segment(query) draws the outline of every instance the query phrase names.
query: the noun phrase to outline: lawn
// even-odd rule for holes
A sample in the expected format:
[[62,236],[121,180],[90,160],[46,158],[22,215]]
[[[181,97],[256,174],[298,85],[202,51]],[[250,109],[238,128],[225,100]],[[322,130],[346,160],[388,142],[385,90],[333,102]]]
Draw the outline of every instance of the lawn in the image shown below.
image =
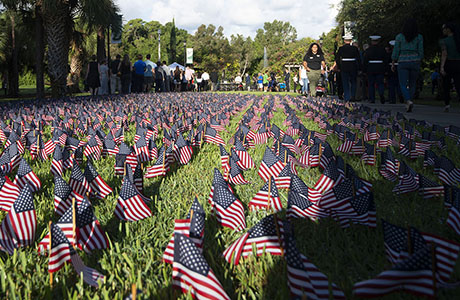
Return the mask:
[[[54,274],[54,286],[49,285],[48,258],[39,255],[36,250],[39,242],[48,232],[47,225],[50,220],[57,221],[57,216],[53,212],[53,200],[54,182],[50,171],[51,161],[32,161],[27,149],[25,157],[42,182],[42,189],[34,195],[37,218],[37,228],[34,246],[18,250],[12,257],[0,251],[0,298],[7,299],[123,299],[128,296],[134,282],[139,290],[137,299],[191,299],[190,295],[185,295],[172,288],[172,266],[162,262],[162,255],[174,229],[174,219],[184,219],[196,195],[206,213],[204,246],[203,254],[227,293],[233,299],[289,299],[286,264],[283,257],[266,254],[259,257],[252,256],[236,266],[228,264],[221,255],[225,249],[243,233],[219,226],[207,201],[212,182],[214,168],[220,169],[220,154],[218,145],[206,144],[200,148],[194,148],[193,160],[186,166],[175,165],[165,177],[144,180],[144,194],[154,200],[150,206],[154,216],[137,222],[121,222],[113,214],[120,189],[122,178],[114,174],[113,168],[115,161],[113,157],[105,158],[94,162],[96,170],[114,191],[103,200],[91,199],[95,214],[109,238],[110,249],[97,251],[90,255],[79,252],[86,265],[96,269],[107,277],[99,290],[88,286],[78,277],[69,264]],[[292,219],[298,250],[307,257],[334,283],[343,290],[347,298],[353,299],[352,288],[356,282],[372,278],[391,266],[385,257],[382,227],[379,220],[375,229],[360,225],[354,225],[344,230],[332,218],[315,222],[305,219]],[[405,228],[412,226],[422,231],[432,233],[460,243],[460,237],[446,225],[448,211],[443,204],[443,199],[424,199],[416,193],[397,196],[392,191],[394,184],[384,179],[378,172],[378,167],[365,165],[359,157],[351,156],[333,151],[353,167],[359,176],[373,183],[374,197],[378,218]],[[265,211],[249,211],[247,204],[264,184],[257,172],[267,145],[258,145],[248,151],[257,167],[244,172],[244,176],[251,184],[233,186],[235,194],[245,207],[247,230],[270,213]],[[260,100],[261,107],[271,101],[282,104],[286,99],[295,102],[305,98],[283,93],[244,92],[219,95],[209,94],[208,97],[225,97],[246,98],[252,101]],[[298,168],[300,178],[311,188],[321,176],[320,168]],[[229,124],[220,135],[227,142],[235,133],[239,123],[246,111],[242,111],[232,117]],[[449,138],[446,150],[435,150],[439,154],[448,155],[458,167],[460,163],[460,149]],[[432,168],[423,168],[423,157],[413,161],[396,154],[398,159],[407,161],[411,167],[434,180]],[[314,121],[305,117],[306,112],[296,109],[297,116],[307,129],[323,132]],[[284,130],[285,111],[279,107],[274,110],[271,122]],[[460,292],[459,288],[451,290],[438,290],[439,299],[455,299]],[[135,123],[130,123],[130,130],[125,133],[125,143],[133,146]],[[417,297],[402,293],[392,293],[386,299],[416,299]],[[329,135],[327,140],[334,150],[342,143],[335,135]],[[460,265],[458,261],[451,278],[460,279]],[[287,192],[283,190],[280,194],[283,207],[287,208]],[[191,93],[167,95],[163,97],[193,97]],[[45,129],[45,140],[51,139],[51,129],[48,125]],[[163,136],[161,131],[155,143],[160,147]],[[145,111],[157,108],[151,104],[141,108]],[[69,180],[70,172],[66,171],[64,179]],[[159,95],[151,94],[146,96],[155,99]],[[0,220],[4,219],[5,213],[0,211]],[[277,214],[284,219],[286,211]],[[136,107],[126,106],[133,111],[137,111]],[[230,144],[225,147],[230,152]],[[273,144],[270,138],[269,147]]]

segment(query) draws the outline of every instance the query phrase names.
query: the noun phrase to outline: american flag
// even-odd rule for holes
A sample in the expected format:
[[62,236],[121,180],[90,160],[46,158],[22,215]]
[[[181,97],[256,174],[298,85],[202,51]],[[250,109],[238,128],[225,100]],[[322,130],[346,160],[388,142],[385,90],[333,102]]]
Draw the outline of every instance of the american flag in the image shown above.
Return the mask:
[[103,282],[105,277],[96,270],[86,266],[83,262],[80,257],[73,248],[70,248],[70,258],[73,266],[75,270],[78,275],[83,277],[83,281],[88,284],[94,287],[100,287],[101,283]]
[[444,186],[441,185],[431,180],[419,173],[417,176],[418,178],[419,189],[418,189],[420,194],[421,194],[424,199],[427,199],[435,197],[443,197],[444,195]]
[[338,148],[337,146],[337,151],[344,153],[350,153],[355,143],[355,140],[349,139],[345,139],[345,140]]
[[459,235],[460,235],[460,194],[458,190],[458,188],[455,193],[454,190],[450,190],[450,197],[453,199],[450,199],[451,203],[447,220],[447,224]]
[[[432,150],[426,150],[424,156],[423,167],[425,168],[429,166],[435,166],[435,165],[439,158],[438,157]],[[441,179],[440,177],[441,181],[444,181]]]
[[241,203],[229,189],[228,187],[218,184],[214,185],[213,196],[213,208],[216,217],[218,221],[221,225],[238,231],[242,231],[246,226],[244,211],[244,207]]
[[[328,165],[332,162],[337,159],[335,156],[331,146],[330,146],[328,142],[323,142],[322,145],[323,145],[323,149],[321,154],[319,156],[319,166],[324,169],[326,169]],[[337,158],[341,158],[340,156]]]
[[220,151],[221,165],[222,169],[225,173],[229,172],[230,168],[230,164],[229,162],[230,156],[228,152],[226,150],[223,144],[221,144],[219,145]]
[[115,142],[111,133],[109,132],[103,142],[103,146],[102,153],[104,155],[116,155],[119,151],[119,149]]
[[275,155],[269,148],[267,146],[261,163],[259,169],[258,173],[261,178],[265,181],[269,181],[268,180],[271,176],[276,177],[278,176],[283,169],[284,165],[279,158],[275,156]]
[[336,185],[340,183],[341,183],[344,178],[344,176],[340,173],[338,168],[337,167],[336,163],[332,162],[324,169],[323,173],[315,185],[314,189],[320,192],[320,193],[324,193],[328,191]]
[[92,136],[87,143],[83,153],[87,157],[94,160],[99,160],[101,156],[101,152],[102,152],[94,136]]
[[87,252],[97,249],[105,249],[109,247],[108,239],[99,222],[93,213],[91,205],[85,198],[78,206],[76,213],[76,217],[77,237],[80,248]]
[[316,143],[306,149],[305,153],[303,154],[299,160],[301,164],[306,165],[304,166],[316,167],[319,165],[320,159],[320,154],[322,153],[323,149],[322,145],[320,143]]
[[377,146],[372,144],[364,143],[365,150],[361,157],[361,159],[365,164],[373,166],[376,162]]
[[294,179],[291,183],[291,188],[288,195],[287,214],[288,218],[308,218],[312,220],[316,220],[320,218],[329,216],[329,212],[323,209],[316,204],[316,202],[311,201],[308,193],[304,194],[298,191],[297,192],[298,188],[294,188],[295,182]]
[[225,144],[224,140],[221,138],[217,131],[210,126],[206,126],[205,134],[204,137],[204,141],[208,143],[216,144],[217,145],[221,144]]
[[208,202],[212,205],[214,205],[213,197],[214,195],[214,189],[216,185],[223,185],[221,186],[228,188],[233,194],[233,190],[232,190],[230,185],[224,178],[220,172],[216,167],[214,170],[213,180],[212,182],[210,194],[208,198]]
[[232,184],[239,185],[248,184],[251,182],[244,180],[242,172],[239,167],[235,161],[231,156],[230,158],[230,162],[229,179],[228,177],[229,182],[234,183]]
[[149,156],[149,160],[152,161],[158,158],[158,149],[156,145],[155,141],[153,138],[153,137],[148,140]]
[[[76,237],[77,239],[77,227],[74,232],[73,221],[73,208],[71,207],[61,216],[56,224],[62,231],[62,232],[73,246],[77,244]],[[38,252],[42,254],[49,250],[50,234],[48,233],[40,242],[38,248]]]
[[62,150],[60,146],[56,146],[53,154],[53,158],[51,163],[51,167],[50,169],[51,173],[55,176],[63,176],[64,168],[63,163],[63,159]]
[[21,158],[21,160],[17,174],[15,178],[14,183],[20,188],[22,188],[28,184],[30,189],[34,192],[38,192],[40,190],[41,186],[41,182],[37,175],[33,172],[31,168],[24,158]]
[[2,223],[2,229],[4,232],[8,232],[11,237],[16,248],[26,246],[32,245],[34,239],[36,228],[36,215],[32,193],[27,184],[21,191],[17,199],[13,204]]
[[210,123],[211,124],[209,124],[211,128],[215,129],[216,131],[220,132],[225,130],[225,126],[218,123],[214,117],[212,119],[211,117]]
[[165,147],[167,146],[164,143],[163,145],[160,149],[156,163],[154,165],[147,168],[145,177],[148,178],[152,178],[160,176],[165,176],[166,174],[170,169],[169,158],[169,154]]
[[72,203],[72,199],[74,198],[78,204],[83,201],[83,197],[75,192],[67,183],[63,178],[59,176],[55,176],[54,180],[55,184],[54,189],[54,201],[55,211],[58,215],[62,215],[71,207]]
[[403,161],[402,161],[400,166],[399,175],[399,181],[397,185],[393,188],[393,192],[397,194],[402,194],[417,191],[419,187],[418,184],[418,177],[416,172],[411,168]]
[[291,176],[293,175],[290,169],[290,166],[286,165],[283,169],[275,179],[275,182],[278,189],[289,189],[289,187],[291,183]]
[[19,196],[20,192],[20,188],[15,184],[5,175],[0,171],[0,209],[5,211],[9,211],[14,202],[16,201]]
[[397,179],[398,172],[399,166],[399,161],[395,158],[394,157],[392,152],[390,148],[387,148],[386,151],[381,153],[381,165],[379,171],[382,176],[386,179],[390,181],[396,181]]
[[448,158],[444,156],[442,156],[437,160],[435,162],[435,172],[437,172],[438,176],[442,183],[446,185],[450,185],[454,186],[460,183],[460,168],[456,168],[453,162]]
[[436,284],[433,278],[431,251],[429,247],[424,247],[406,259],[398,261],[390,270],[384,271],[372,279],[356,283],[353,288],[353,294],[358,297],[379,297],[393,292],[403,290],[421,296],[435,297]]
[[251,200],[248,205],[250,209],[255,209],[264,208],[273,210],[275,213],[282,210],[282,205],[275,182],[274,178],[272,176],[271,179],[265,183],[256,195]]
[[142,136],[135,142],[134,151],[138,161],[141,162],[145,162],[149,161],[150,158],[148,146],[144,137],[145,136]]
[[243,145],[239,139],[235,139],[235,143],[234,144],[235,148],[234,149],[236,153],[239,157],[240,159],[239,163],[243,169],[250,169],[255,167],[254,161],[246,150]]
[[178,160],[180,164],[184,165],[188,164],[192,157],[193,152],[192,148],[185,140],[182,135],[180,133],[174,145],[174,157],[175,155],[177,162]]
[[144,187],[143,180],[144,176],[143,175],[143,170],[141,165],[139,163],[133,173],[132,181],[140,193],[143,193],[144,189],[142,188]]
[[288,135],[284,135],[283,139],[281,144],[286,147],[291,151],[298,155],[302,154],[301,153],[299,148],[295,143],[294,139],[290,136]]
[[377,129],[377,127],[376,125],[372,125],[365,131],[364,138],[364,139],[366,142],[371,141],[375,141],[379,139],[380,135]]
[[99,174],[93,165],[90,161],[88,161],[84,171],[84,176],[90,187],[91,193],[93,195],[97,198],[102,199],[104,198],[112,192],[112,190]]
[[230,299],[226,293],[206,261],[204,257],[191,239],[182,234],[176,234],[174,242],[173,279],[172,283],[174,287],[179,289],[186,293],[190,293],[194,299],[213,299],[215,300]]
[[63,267],[66,262],[71,260],[70,256],[71,256],[70,252],[72,247],[69,241],[63,232],[60,227],[55,224],[51,224],[50,228],[51,236],[51,248],[49,256],[48,269],[49,273],[53,273],[59,270]]
[[242,256],[244,258],[253,254],[253,243],[255,246],[256,254],[259,256],[265,253],[269,253],[273,255],[282,255],[283,252],[282,247],[283,240],[282,239],[284,231],[283,230],[283,222],[276,217],[276,215],[269,215],[261,220],[246,233],[244,234],[230,245],[223,253],[225,260],[230,263],[233,262],[233,265],[238,265]]
[[444,186],[444,204],[446,208],[450,208],[453,204],[454,200],[460,197],[460,189],[456,187],[452,186]]
[[348,179],[346,179],[332,188],[322,195],[321,199],[318,201],[317,205],[324,209],[331,210],[344,215],[353,214],[353,209],[350,202],[354,195],[353,192],[353,186],[352,182]]
[[254,134],[253,139],[255,144],[266,144],[269,134],[266,129],[265,124],[260,128],[259,128],[258,132]]
[[144,219],[150,217],[152,214],[149,208],[143,200],[141,195],[131,181],[124,179],[122,185],[115,210],[115,215],[121,220],[132,221],[136,221]]
[[385,148],[392,145],[393,135],[392,131],[389,129],[383,131],[377,143],[377,147],[381,148]]
[[339,221],[342,228],[347,228],[350,224],[350,222],[354,224],[361,224],[372,228],[376,228],[376,210],[373,198],[373,193],[371,192],[356,194],[349,200],[351,208],[339,210],[340,211],[334,210],[333,215],[338,218]]
[[[285,256],[287,265],[288,285],[291,293],[291,297],[295,298],[318,299],[330,299],[329,280],[326,275],[321,272],[309,259],[299,252],[296,246],[294,237],[290,234],[285,233],[285,244],[286,242]],[[332,295],[333,299],[346,299],[344,293],[332,282]]]
[[87,180],[81,170],[78,164],[79,163],[74,162],[69,182],[70,187],[78,194],[84,196],[91,192],[91,188],[88,181]]
[[12,161],[8,151],[5,150],[0,157],[0,171],[4,173],[8,173],[12,171],[12,165],[11,163]]

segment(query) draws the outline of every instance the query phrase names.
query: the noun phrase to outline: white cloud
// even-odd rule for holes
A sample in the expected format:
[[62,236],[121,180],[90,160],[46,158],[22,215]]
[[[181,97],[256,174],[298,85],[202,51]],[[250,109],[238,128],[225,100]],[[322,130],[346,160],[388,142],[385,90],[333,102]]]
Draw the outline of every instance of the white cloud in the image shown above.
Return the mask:
[[196,0],[192,1],[172,0],[147,1],[143,0],[115,0],[120,8],[125,20],[140,18],[146,21],[156,20],[163,24],[170,21],[174,18],[177,27],[185,29],[192,35],[200,24],[223,26],[225,35],[239,34],[254,37],[258,28],[263,28],[264,22],[270,22],[274,20],[289,21],[297,30],[298,38],[309,37],[318,38],[321,33],[327,32],[336,25],[335,18],[337,11],[336,7],[341,0],[329,0],[325,1],[311,0],[254,0],[250,1],[240,0],[229,1],[219,0],[208,1]]

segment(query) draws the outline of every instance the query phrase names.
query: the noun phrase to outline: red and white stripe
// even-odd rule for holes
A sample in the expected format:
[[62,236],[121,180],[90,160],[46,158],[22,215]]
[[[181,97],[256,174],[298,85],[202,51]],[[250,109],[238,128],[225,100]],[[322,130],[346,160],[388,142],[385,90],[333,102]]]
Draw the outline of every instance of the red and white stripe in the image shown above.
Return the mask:
[[149,208],[142,199],[139,195],[133,197],[125,200],[119,197],[115,210],[115,214],[120,220],[133,221],[138,221],[150,217],[152,214]]
[[217,202],[213,202],[214,206],[213,207],[216,217],[222,226],[230,228],[237,231],[241,231],[245,229],[246,225],[244,211],[244,207],[238,199],[234,199],[236,200],[226,209],[220,206]]
[[267,209],[268,207],[275,212],[278,212],[282,210],[282,205],[279,195],[278,197],[274,197],[272,193],[270,193],[270,197],[268,191],[263,191],[261,190],[255,195],[249,203],[248,205],[250,210],[253,209]]
[[284,168],[284,164],[280,161],[278,161],[273,165],[269,168],[265,163],[266,162],[262,161],[258,172],[259,176],[265,181],[269,181],[267,180],[272,176],[276,178]]
[[93,181],[89,183],[91,190],[91,194],[95,196],[96,198],[103,199],[113,191],[108,184],[104,181],[100,175],[96,176]]
[[98,220],[94,220],[91,224],[88,224],[78,229],[77,234],[77,238],[80,248],[86,252],[90,253],[92,250],[99,249],[105,249],[109,247],[108,239],[100,224]]
[[5,177],[5,182],[1,188],[0,186],[0,209],[4,210],[5,211],[9,211],[11,207],[19,196],[20,192],[20,188],[15,184],[6,176]]

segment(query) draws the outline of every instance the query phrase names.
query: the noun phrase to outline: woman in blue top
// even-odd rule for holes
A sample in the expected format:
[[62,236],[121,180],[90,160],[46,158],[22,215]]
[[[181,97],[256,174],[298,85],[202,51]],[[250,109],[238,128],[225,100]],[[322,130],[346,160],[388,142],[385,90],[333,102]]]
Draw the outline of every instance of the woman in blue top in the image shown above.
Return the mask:
[[411,18],[404,23],[402,32],[396,36],[394,49],[392,55],[392,71],[395,71],[395,63],[398,62],[398,73],[401,90],[406,103],[407,112],[411,112],[413,107],[413,102],[412,102],[416,89],[416,83],[420,68],[420,62],[423,57],[423,37],[418,32],[418,27],[415,19]]

